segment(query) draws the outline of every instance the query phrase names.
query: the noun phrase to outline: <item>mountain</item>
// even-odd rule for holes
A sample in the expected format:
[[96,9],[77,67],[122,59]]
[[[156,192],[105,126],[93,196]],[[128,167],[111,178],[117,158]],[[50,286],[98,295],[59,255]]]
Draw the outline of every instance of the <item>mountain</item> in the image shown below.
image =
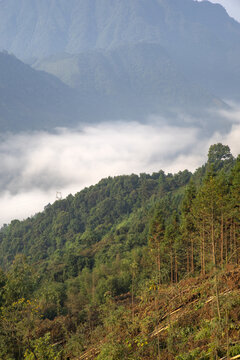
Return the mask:
[[224,107],[224,103],[218,98],[197,85],[184,75],[163,47],[157,44],[143,43],[123,46],[110,50],[97,50],[76,55],[56,55],[46,59],[37,61],[34,65],[34,69],[39,69],[53,74],[78,92],[80,101],[84,99],[81,106],[85,119],[134,119],[138,120],[143,119],[150,115],[158,115],[167,116],[171,123],[170,116],[176,125],[178,111],[198,117],[210,108],[220,109]]
[[[221,109],[226,109],[225,99],[235,101],[240,99],[240,24],[228,16],[223,7],[206,1],[200,2],[189,0],[109,0],[1,0],[0,5],[0,47],[4,48],[30,64],[36,70],[43,70],[56,77],[51,77],[41,72],[31,71],[28,66],[29,74],[21,78],[21,88],[25,91],[16,95],[20,82],[12,85],[12,90],[8,89],[10,82],[3,83],[4,92],[0,106],[0,113],[3,123],[2,130],[21,129],[35,129],[51,129],[57,126],[74,126],[84,122],[97,122],[109,120],[129,120],[144,121],[153,115],[162,118],[170,124],[184,125],[193,123],[209,132],[228,128],[230,124],[219,115]],[[40,84],[28,92],[30,76],[40,80]],[[10,58],[5,57],[5,61],[10,60],[9,69],[1,65],[6,76],[11,76],[12,69]],[[14,97],[3,98],[13,90]]]
[[113,2],[109,0],[2,0],[0,4],[0,47],[13,53],[21,59],[41,58],[61,53],[75,54],[96,49],[112,49],[123,45],[143,42],[158,43],[166,49],[173,59],[190,78],[211,93],[221,97],[230,98],[239,98],[239,92],[240,24],[230,18],[222,6],[205,1],[201,2],[190,0],[117,0]]
[[72,116],[77,116],[75,95],[72,89],[64,84],[57,78],[41,71],[36,71],[13,56],[6,53],[0,53],[0,124],[1,132],[8,131],[16,132],[21,130],[52,129],[57,126],[65,126],[71,124]]
[[58,126],[72,127],[85,123],[112,120],[130,120],[145,121],[149,115],[168,117],[168,123],[184,125],[184,119],[175,115],[179,112],[194,115],[191,124],[200,116],[207,121],[202,121],[200,126],[208,131],[225,125],[220,118],[212,116],[212,120],[209,124],[209,115],[205,117],[209,108],[221,109],[226,106],[220,99],[210,94],[183,76],[162,47],[156,44],[141,43],[106,51],[102,50],[75,55],[56,56],[52,58],[37,62],[33,68],[5,52],[0,53],[0,79],[1,83],[0,92],[0,121],[1,131],[42,130],[52,130]]
[[231,44],[237,44],[240,25],[230,18],[220,5],[214,5],[208,2],[199,3],[192,0],[117,0],[113,2],[109,0],[41,0],[41,3],[37,0],[2,0],[0,4],[1,13],[0,22],[1,39],[0,46],[14,53],[20,58],[33,57],[41,57],[63,52],[76,53],[91,49],[115,47],[126,43],[130,44],[140,41],[168,44],[170,39],[181,39],[181,45],[186,40],[193,43],[208,37],[210,42],[217,37],[224,40],[231,39]]

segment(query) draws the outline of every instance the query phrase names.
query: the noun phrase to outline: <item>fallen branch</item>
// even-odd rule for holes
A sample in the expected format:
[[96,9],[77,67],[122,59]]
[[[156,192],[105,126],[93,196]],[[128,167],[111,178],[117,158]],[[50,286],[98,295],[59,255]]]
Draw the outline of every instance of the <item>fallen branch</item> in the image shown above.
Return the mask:
[[[177,320],[179,318],[187,306],[190,306],[198,302],[200,300],[198,299],[197,299],[193,301],[192,302],[185,305],[184,304],[179,307],[175,310],[168,314],[166,314],[161,318],[161,322],[167,318],[169,317],[171,321],[171,317],[175,314],[177,314],[179,313],[179,316],[177,316]],[[163,331],[168,329],[169,327],[169,325],[165,326],[161,326],[159,329],[159,327],[153,331],[150,335],[150,337],[153,337],[157,335]],[[215,296],[211,296],[206,300],[204,304],[207,304],[211,302],[215,299]],[[232,290],[226,290],[220,294],[220,296],[224,296],[228,294],[232,293]],[[238,359],[238,357],[234,358],[232,359]],[[239,357],[240,359],[240,354]]]

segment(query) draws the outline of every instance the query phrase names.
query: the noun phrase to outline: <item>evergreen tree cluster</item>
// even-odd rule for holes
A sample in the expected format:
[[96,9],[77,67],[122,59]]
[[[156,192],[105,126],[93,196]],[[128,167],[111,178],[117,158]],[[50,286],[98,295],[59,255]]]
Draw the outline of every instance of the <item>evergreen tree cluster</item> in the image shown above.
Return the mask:
[[[231,342],[239,333],[240,309],[239,294],[235,292],[234,283],[230,292],[229,283],[231,276],[240,276],[239,262],[240,236],[240,157],[234,158],[228,146],[217,144],[210,147],[207,163],[193,174],[186,170],[175,175],[159,172],[151,175],[143,174],[104,179],[94,186],[45,207],[44,211],[22,222],[15,220],[0,230],[0,260],[2,268],[0,275],[0,358],[4,360],[17,359],[72,359],[89,358],[101,360],[134,359],[219,359],[224,356],[238,355],[237,343]],[[188,314],[189,319],[177,319],[183,308],[193,304],[196,308]],[[204,313],[202,319],[195,319],[197,313],[213,302],[217,306]],[[189,346],[188,355],[184,354],[185,346]],[[212,333],[208,340],[204,333]],[[194,347],[187,344],[190,340]]]

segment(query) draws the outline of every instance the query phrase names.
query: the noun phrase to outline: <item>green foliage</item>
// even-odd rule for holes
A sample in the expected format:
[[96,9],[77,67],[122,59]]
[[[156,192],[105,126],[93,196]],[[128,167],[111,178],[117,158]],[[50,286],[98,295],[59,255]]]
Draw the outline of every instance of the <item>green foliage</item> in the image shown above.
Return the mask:
[[4,297],[6,302],[9,303],[16,301],[22,298],[30,298],[32,294],[35,289],[37,279],[33,272],[33,267],[29,265],[26,261],[25,257],[21,255],[17,255],[13,262],[13,263],[9,270],[6,282],[4,288]]
[[234,357],[235,356],[240,355],[240,346],[238,343],[237,345],[231,346],[230,349],[230,356]]
[[[5,270],[0,272],[0,358],[5,360],[14,359],[60,359],[59,347],[51,344],[60,344],[63,359],[78,357],[86,350],[96,347],[98,359],[156,359],[159,354],[164,358],[171,357],[179,359],[211,359],[218,354],[224,354],[229,335],[239,330],[239,299],[236,293],[221,295],[223,279],[216,281],[216,274],[220,277],[225,265],[234,266],[239,264],[239,239],[240,229],[239,206],[240,157],[235,161],[228,155],[223,159],[228,149],[217,146],[211,149],[209,158],[218,162],[216,171],[206,164],[200,177],[199,169],[190,180],[189,172],[181,172],[176,175],[166,175],[161,171],[152,175],[143,174],[104,179],[98,184],[45,208],[44,212],[22,222],[16,220],[0,231],[0,261]],[[167,320],[174,309],[173,323],[169,323],[167,335],[157,337],[151,335],[160,322]],[[211,316],[195,319],[195,314],[205,312],[206,301],[211,296]],[[185,302],[192,307],[187,316],[178,317]],[[178,284],[180,280],[187,289],[190,284],[189,297],[185,297],[184,290]],[[196,286],[191,289],[191,279],[202,274]],[[203,289],[202,281],[207,275],[209,290]],[[222,170],[228,162],[229,167],[225,175]],[[218,317],[214,317],[218,306]],[[240,282],[238,278],[232,284]],[[228,314],[225,322],[225,310]]]
[[114,343],[109,343],[109,342],[103,346],[101,350],[101,353],[98,355],[97,360],[121,360],[126,357],[124,356],[126,355],[124,346],[122,344]]
[[22,359],[24,349],[28,346],[29,340],[34,332],[35,325],[40,316],[40,309],[38,303],[35,301],[31,301],[23,298],[16,301],[1,307],[0,320],[0,358],[5,359],[6,356],[11,356],[17,359]]
[[31,342],[31,350],[27,350],[24,355],[24,359],[27,360],[36,360],[34,359],[43,360],[60,360],[60,352],[57,352],[51,344],[50,334],[48,333],[43,337],[38,339]]
[[195,338],[196,340],[200,340],[209,339],[211,336],[212,330],[212,326],[210,321],[205,321],[203,322],[202,322],[201,326],[198,332],[196,333]]
[[229,146],[219,143],[214,145],[210,146],[208,154],[208,165],[214,166],[213,167],[215,171],[217,171],[223,168],[226,170],[232,167],[234,160],[233,156],[231,153]]
[[187,353],[188,354],[178,355],[176,358],[176,360],[193,360],[197,359],[202,360],[209,360],[209,358],[208,356],[203,354],[200,349],[194,349],[194,350]]

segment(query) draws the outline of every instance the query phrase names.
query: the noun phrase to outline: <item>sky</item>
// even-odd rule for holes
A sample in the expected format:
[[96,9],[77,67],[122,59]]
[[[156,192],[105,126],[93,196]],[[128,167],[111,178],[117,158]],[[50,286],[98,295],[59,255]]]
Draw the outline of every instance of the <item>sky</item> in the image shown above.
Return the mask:
[[240,22],[240,0],[211,0],[212,3],[219,3],[223,6],[224,6],[227,11],[228,12],[230,16],[234,18]]

